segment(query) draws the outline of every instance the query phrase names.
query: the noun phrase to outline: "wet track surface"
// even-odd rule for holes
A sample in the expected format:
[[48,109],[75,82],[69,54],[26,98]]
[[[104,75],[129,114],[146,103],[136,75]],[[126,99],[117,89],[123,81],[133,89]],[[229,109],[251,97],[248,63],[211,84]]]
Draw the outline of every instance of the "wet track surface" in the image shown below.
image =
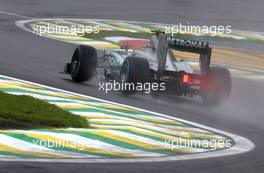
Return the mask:
[[[24,19],[24,18],[0,14],[0,53],[0,74],[23,79],[79,93],[122,103],[174,116],[243,136],[254,142],[255,147],[253,151],[239,155],[218,158],[156,163],[128,163],[112,164],[108,163],[86,164],[27,163],[0,162],[0,172],[18,172],[22,170],[26,172],[71,172],[75,171],[82,172],[176,172],[263,172],[264,168],[263,144],[264,140],[264,115],[263,111],[264,101],[264,82],[233,77],[233,91],[230,101],[218,108],[207,108],[194,101],[172,96],[162,96],[158,99],[154,99],[150,96],[135,96],[125,97],[118,93],[113,92],[108,95],[98,90],[97,81],[81,84],[76,84],[70,81],[64,75],[59,74],[66,60],[74,50],[74,45],[36,36],[22,30],[14,25],[14,21]],[[252,2],[236,1],[194,1],[162,1],[158,2],[152,1],[131,1],[124,3],[120,1],[96,1],[88,2],[83,0],[73,1],[66,1],[62,4],[58,1],[17,1],[0,1],[0,10],[36,18],[49,17],[92,18],[99,18],[149,21],[154,22],[175,23],[181,21],[189,21],[193,24],[211,25],[216,24],[226,25],[231,24],[234,29],[260,31],[264,30],[264,19],[259,15],[264,5],[261,0]]]

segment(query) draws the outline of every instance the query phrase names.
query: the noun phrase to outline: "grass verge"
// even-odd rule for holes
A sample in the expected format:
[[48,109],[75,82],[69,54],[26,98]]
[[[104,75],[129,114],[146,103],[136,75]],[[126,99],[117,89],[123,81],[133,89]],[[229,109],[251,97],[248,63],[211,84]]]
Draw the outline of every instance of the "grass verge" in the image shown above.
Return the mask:
[[0,129],[13,128],[51,128],[72,127],[79,128],[88,127],[88,122],[85,118],[71,114],[71,113],[60,108],[47,102],[27,96],[22,96],[12,95],[0,92]]

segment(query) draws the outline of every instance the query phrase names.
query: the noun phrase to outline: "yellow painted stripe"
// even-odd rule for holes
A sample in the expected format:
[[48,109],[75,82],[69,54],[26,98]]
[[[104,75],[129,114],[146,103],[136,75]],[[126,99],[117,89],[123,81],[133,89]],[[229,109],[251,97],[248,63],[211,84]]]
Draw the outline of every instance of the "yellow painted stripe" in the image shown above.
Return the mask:
[[63,157],[55,154],[49,154],[40,152],[28,151],[21,150],[16,148],[1,144],[0,145],[0,151],[6,152],[10,152],[16,154],[22,154],[31,156],[40,157],[56,158],[65,158],[67,157]]
[[12,82],[10,81],[4,81],[6,82],[1,82],[0,84],[4,84],[18,86],[19,87],[34,88],[39,88],[37,89],[41,88],[43,87],[41,87],[29,84],[21,83],[13,81]]
[[76,109],[87,108],[91,108],[91,106],[83,105],[56,105],[59,107],[63,109]]
[[13,88],[15,87],[13,87],[0,84],[0,88],[8,89]]
[[[93,47],[100,49],[108,48],[111,49],[109,48],[113,49],[120,48],[120,46],[119,45],[111,44],[92,44]],[[84,43],[81,44],[85,45],[92,45],[88,43],[90,42],[88,42]]]

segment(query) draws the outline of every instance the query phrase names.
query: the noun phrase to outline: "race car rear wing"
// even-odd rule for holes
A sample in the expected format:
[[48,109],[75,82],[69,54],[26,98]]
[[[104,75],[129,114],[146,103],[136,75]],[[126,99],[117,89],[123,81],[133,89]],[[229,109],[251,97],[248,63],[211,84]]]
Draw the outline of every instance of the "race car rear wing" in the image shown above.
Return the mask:
[[193,40],[186,40],[167,36],[165,32],[158,30],[153,30],[152,32],[156,33],[155,34],[151,39],[151,43],[155,46],[156,45],[152,43],[158,42],[157,47],[158,67],[158,76],[162,76],[163,73],[165,68],[166,61],[166,57],[168,49],[174,49],[180,51],[190,52],[199,54],[200,55],[199,60],[200,69],[202,74],[206,74],[209,68],[211,59],[212,48],[209,47],[209,43],[208,42],[204,42]]
[[204,42],[193,40],[187,40],[175,38],[172,38],[168,37],[167,39],[168,43],[168,47],[172,49],[177,49],[177,50],[190,52],[202,54],[207,53],[210,51],[209,44],[208,42]]
[[204,74],[207,73],[208,70],[210,65],[211,58],[212,48],[209,47],[209,43],[208,42],[204,42],[193,40],[186,40],[177,38],[173,38],[169,37],[167,39],[169,49],[175,49],[175,50],[188,52],[200,54],[200,58],[199,59],[201,72]]

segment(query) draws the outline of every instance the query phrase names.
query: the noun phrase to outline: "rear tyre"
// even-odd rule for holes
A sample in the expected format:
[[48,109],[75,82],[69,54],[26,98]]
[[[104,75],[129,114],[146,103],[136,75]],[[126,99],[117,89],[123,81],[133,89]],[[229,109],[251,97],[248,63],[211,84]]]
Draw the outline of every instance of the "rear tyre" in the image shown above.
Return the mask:
[[142,89],[145,89],[143,88],[144,86],[145,84],[150,82],[150,73],[149,64],[147,60],[142,58],[136,57],[127,57],[124,62],[121,68],[120,75],[120,82],[121,82],[123,87],[122,89],[122,93],[125,94],[132,94],[136,93],[137,84],[141,85],[143,86]]
[[81,45],[77,47],[77,48],[74,52],[71,63],[71,72],[70,74],[74,82],[82,82],[90,80],[93,76],[96,70],[97,60],[97,54],[95,48],[88,46]]
[[228,99],[230,95],[231,89],[231,75],[228,69],[220,67],[212,67],[208,70],[207,77],[204,88],[202,90],[202,99],[204,104],[209,105],[218,105],[222,103]]

